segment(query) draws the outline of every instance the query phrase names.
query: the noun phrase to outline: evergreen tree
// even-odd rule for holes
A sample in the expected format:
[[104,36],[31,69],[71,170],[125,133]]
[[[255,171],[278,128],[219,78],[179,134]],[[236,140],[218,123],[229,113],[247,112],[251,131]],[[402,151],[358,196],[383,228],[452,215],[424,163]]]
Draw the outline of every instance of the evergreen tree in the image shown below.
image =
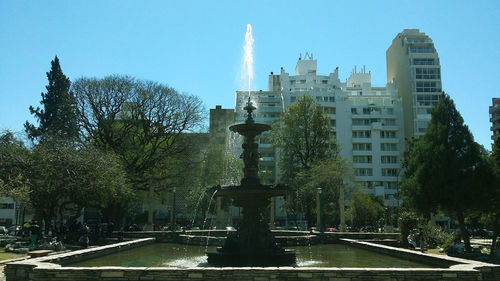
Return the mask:
[[487,198],[484,205],[484,220],[488,229],[493,230],[492,242],[490,254],[493,256],[497,248],[495,248],[497,239],[500,235],[500,137],[496,137],[493,145],[492,152],[491,157],[490,155],[493,170],[495,177],[495,181],[490,185],[487,194]]
[[63,74],[57,55],[51,63],[51,70],[46,73],[48,80],[48,84],[46,87],[47,93],[41,93],[42,99],[40,103],[44,108],[30,106],[29,110],[39,122],[39,126],[37,127],[27,121],[24,125],[29,138],[33,141],[37,140],[42,141],[46,139],[55,137],[72,140],[78,136],[77,115],[77,110],[75,97],[69,90],[71,81]]
[[488,178],[488,170],[483,155],[484,151],[474,140],[472,135],[450,97],[443,93],[439,102],[432,110],[432,117],[424,136],[412,142],[406,155],[405,164],[406,169],[402,185],[402,193],[406,202],[420,212],[427,215],[431,212],[441,210],[458,221],[467,251],[471,251],[469,237],[465,224],[465,216],[478,208],[476,204],[480,204],[485,183]]

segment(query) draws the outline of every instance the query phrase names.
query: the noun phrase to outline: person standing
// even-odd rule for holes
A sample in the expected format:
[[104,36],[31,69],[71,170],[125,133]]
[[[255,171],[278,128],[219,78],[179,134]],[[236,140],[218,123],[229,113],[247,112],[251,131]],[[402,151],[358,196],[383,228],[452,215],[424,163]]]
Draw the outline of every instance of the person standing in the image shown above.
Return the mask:
[[420,250],[423,253],[425,250],[425,243],[424,238],[423,231],[424,230],[420,229],[419,234]]
[[35,249],[36,248],[36,244],[40,235],[40,227],[35,219],[31,223],[29,228],[30,232],[31,245],[31,249]]

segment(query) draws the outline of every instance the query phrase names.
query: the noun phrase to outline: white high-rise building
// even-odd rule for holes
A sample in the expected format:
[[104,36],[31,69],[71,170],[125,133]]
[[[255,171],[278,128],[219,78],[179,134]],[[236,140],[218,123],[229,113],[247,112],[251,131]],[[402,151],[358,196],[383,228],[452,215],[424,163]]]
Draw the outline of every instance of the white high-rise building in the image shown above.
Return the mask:
[[[323,108],[325,113],[330,116],[330,123],[336,134],[337,142],[340,146],[340,155],[350,160],[355,170],[357,181],[370,193],[384,198],[386,205],[397,205],[394,195],[397,191],[404,148],[403,112],[401,99],[392,83],[379,87],[371,86],[371,74],[363,69],[359,72],[355,69],[346,82],[341,82],[338,76],[338,68],[328,75],[317,75],[317,61],[307,54],[305,59],[299,58],[293,75],[288,74],[282,67],[280,74],[269,74],[269,91],[254,91],[250,92],[251,99],[256,103],[255,121],[269,123],[280,115],[283,109],[296,102],[300,96],[308,95],[314,98]],[[269,141],[265,134],[260,142],[261,154],[261,169],[274,171],[273,178],[278,177],[277,161],[274,150],[270,146]],[[237,91],[236,96],[236,109],[238,121],[242,121],[244,113],[242,108],[249,96],[249,92]]]
[[430,111],[433,106],[438,103],[441,93],[442,86],[441,81],[440,61],[432,39],[424,33],[416,29],[405,29],[394,38],[391,45],[386,52],[387,68],[387,82],[393,82],[403,100],[404,120],[406,139],[419,138],[424,134],[431,117]]

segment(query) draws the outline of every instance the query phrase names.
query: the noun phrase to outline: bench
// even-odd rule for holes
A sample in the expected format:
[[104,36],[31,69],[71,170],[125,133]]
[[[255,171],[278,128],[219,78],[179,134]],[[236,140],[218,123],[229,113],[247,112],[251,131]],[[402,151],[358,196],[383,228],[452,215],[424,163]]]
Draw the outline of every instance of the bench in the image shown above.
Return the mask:
[[31,258],[34,258],[46,256],[50,253],[55,252],[52,250],[35,250],[33,251],[28,252],[28,253]]

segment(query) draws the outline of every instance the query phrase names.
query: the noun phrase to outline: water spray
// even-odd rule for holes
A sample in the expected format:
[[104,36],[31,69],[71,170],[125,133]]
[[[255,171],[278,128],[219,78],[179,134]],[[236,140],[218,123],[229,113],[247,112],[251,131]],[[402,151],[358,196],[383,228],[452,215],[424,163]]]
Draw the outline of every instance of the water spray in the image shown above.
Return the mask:
[[253,47],[254,39],[252,35],[252,28],[251,24],[247,24],[247,28],[245,36],[245,45],[243,46],[244,52],[244,58],[243,65],[248,83],[248,90],[249,96],[250,98],[251,87],[251,83],[253,79],[254,74],[253,67]]

